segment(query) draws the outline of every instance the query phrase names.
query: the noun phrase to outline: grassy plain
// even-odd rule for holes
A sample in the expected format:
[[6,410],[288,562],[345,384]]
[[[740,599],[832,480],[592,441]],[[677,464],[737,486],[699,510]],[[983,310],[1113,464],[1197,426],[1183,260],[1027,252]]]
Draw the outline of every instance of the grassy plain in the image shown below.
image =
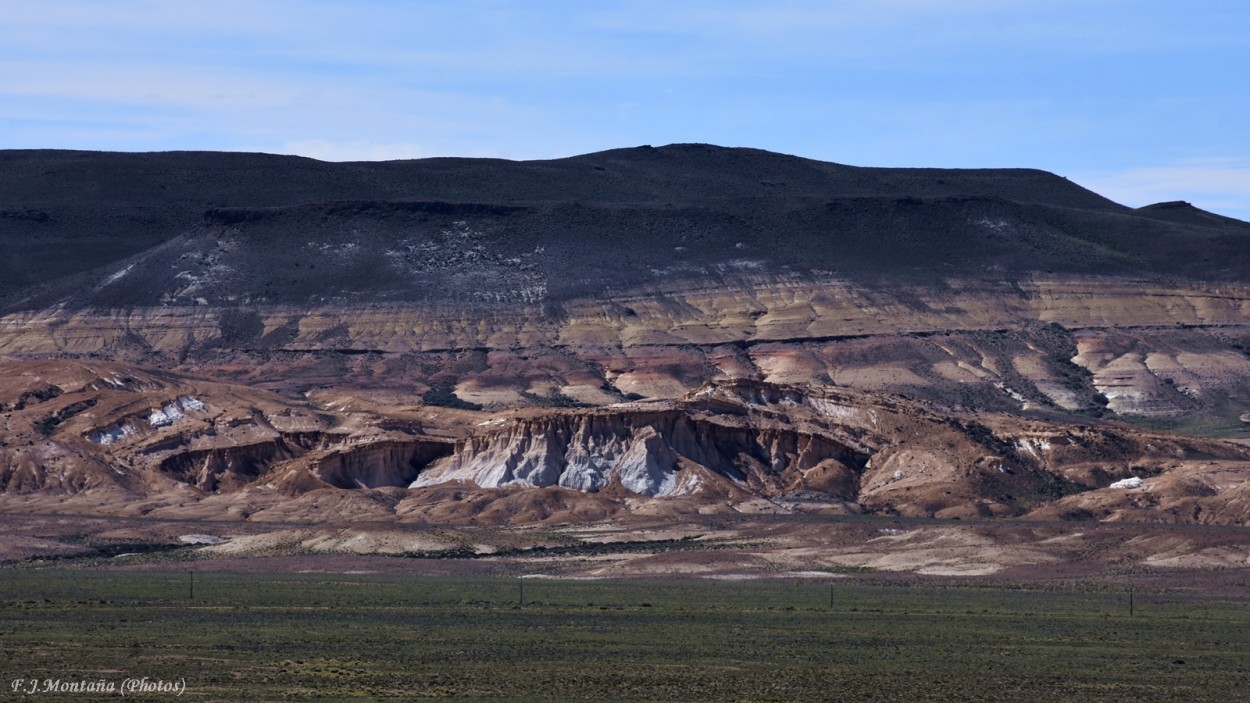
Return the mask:
[[[118,680],[131,676],[186,681],[185,701],[397,700],[444,697],[462,700],[881,701],[1210,701],[1243,700],[1250,687],[1250,598],[1155,591],[1135,594],[1131,618],[1127,593],[1051,587],[1047,590],[926,583],[871,583],[852,578],[775,581],[618,580],[613,581],[489,578],[437,578],[374,574],[268,574],[205,572],[186,572],[7,568],[0,570],[0,671],[7,700],[13,679]],[[61,694],[64,700],[94,700],[89,694]]]

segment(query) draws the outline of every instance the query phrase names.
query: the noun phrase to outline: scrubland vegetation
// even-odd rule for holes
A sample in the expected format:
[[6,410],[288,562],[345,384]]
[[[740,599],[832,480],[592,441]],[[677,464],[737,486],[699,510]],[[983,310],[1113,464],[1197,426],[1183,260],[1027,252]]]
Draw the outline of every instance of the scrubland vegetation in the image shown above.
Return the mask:
[[799,700],[1060,701],[1235,700],[1250,688],[1250,598],[1169,592],[1136,592],[1130,618],[1128,593],[1112,591],[858,582],[857,578],[733,581],[655,580],[585,581],[526,578],[419,578],[374,574],[246,574],[9,568],[0,572],[0,656],[6,687],[16,677],[48,679],[186,678],[186,700],[397,700],[443,696],[464,700]]

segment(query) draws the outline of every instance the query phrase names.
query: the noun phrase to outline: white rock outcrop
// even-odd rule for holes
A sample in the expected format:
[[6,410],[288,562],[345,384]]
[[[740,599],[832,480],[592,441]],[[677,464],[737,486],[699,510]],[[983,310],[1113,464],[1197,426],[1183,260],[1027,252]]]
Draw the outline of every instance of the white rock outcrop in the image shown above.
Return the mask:
[[149,425],[154,428],[167,426],[184,417],[186,413],[203,411],[207,408],[204,403],[190,396],[182,396],[158,409],[152,411],[147,418]]
[[485,437],[469,440],[459,452],[422,473],[411,485],[415,488],[453,481],[468,481],[485,488],[516,486],[536,487],[559,486],[589,492],[600,491],[616,479],[627,489],[640,495],[661,496],[673,494],[677,488],[677,455],[660,431],[652,426],[633,427],[599,422],[587,418],[573,427],[559,423],[542,426],[529,423],[518,423],[506,431]]

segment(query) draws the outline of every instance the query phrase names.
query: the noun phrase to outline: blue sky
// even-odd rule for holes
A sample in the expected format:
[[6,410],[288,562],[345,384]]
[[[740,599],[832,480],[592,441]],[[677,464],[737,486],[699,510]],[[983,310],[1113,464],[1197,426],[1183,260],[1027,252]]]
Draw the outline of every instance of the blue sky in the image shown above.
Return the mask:
[[425,0],[47,0],[24,2],[4,2],[0,33],[0,148],[63,148],[141,151],[187,149],[267,151],[341,160],[458,156],[551,158],[623,146],[693,141],[762,148],[857,166],[1034,167],[1057,172],[1129,206],[1182,198],[1214,211],[1250,220],[1250,4],[1242,0],[724,0]]

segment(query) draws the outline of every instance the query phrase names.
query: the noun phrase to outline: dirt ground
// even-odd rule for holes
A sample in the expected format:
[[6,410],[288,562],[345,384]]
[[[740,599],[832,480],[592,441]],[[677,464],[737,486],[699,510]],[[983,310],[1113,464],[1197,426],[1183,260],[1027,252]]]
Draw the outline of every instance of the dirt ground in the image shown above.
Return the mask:
[[11,568],[50,565],[97,569],[186,569],[231,572],[366,572],[438,576],[501,575],[558,578],[842,579],[966,583],[1017,583],[1037,587],[1137,588],[1244,595],[1250,588],[1250,529],[1240,527],[1003,520],[965,521],[842,516],[706,516],[676,524],[638,519],[580,525],[519,528],[487,527],[411,527],[380,523],[266,524],[218,521],[174,521],[138,518],[2,515],[0,529],[7,535],[0,547],[0,562]]

